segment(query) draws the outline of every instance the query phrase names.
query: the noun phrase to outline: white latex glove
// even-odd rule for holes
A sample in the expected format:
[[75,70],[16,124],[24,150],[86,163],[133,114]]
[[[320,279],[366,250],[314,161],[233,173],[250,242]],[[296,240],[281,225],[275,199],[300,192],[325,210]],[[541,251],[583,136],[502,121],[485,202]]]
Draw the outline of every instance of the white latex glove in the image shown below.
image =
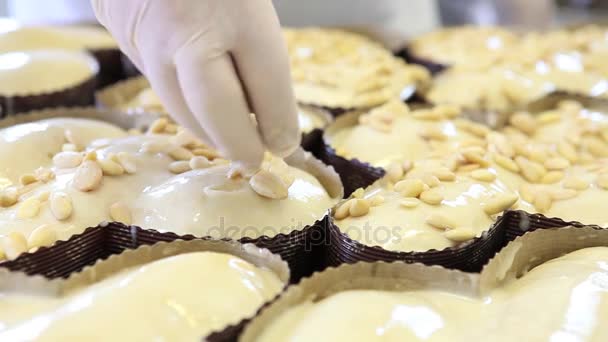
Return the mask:
[[[124,52],[149,79],[153,88],[177,122],[220,150],[224,155],[248,168],[257,167],[263,159],[264,149],[282,157],[291,154],[300,143],[296,106],[291,83],[287,50],[271,0],[92,0],[97,18],[113,35]],[[258,127],[253,126],[250,112],[256,113]]]

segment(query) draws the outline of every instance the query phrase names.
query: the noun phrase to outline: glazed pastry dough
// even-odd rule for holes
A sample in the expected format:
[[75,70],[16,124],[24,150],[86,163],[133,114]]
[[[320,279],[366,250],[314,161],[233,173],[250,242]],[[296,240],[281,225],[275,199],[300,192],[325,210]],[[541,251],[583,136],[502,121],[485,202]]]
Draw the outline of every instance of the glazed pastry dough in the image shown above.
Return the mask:
[[5,293],[0,296],[0,339],[8,341],[31,339],[38,341],[126,340],[133,341],[155,340],[190,341],[199,340],[209,333],[223,328],[253,314],[264,303],[279,293],[283,285],[277,276],[269,270],[260,268],[235,256],[211,252],[196,252],[173,256],[120,272],[89,287],[77,289],[59,298],[38,297]]

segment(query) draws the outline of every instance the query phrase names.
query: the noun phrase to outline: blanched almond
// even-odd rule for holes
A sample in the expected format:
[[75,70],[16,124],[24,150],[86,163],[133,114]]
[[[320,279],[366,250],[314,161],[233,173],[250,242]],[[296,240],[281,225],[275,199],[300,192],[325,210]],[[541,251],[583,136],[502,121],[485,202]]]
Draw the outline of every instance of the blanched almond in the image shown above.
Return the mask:
[[486,202],[483,206],[484,212],[489,215],[494,215],[502,212],[511,208],[518,201],[519,197],[515,194],[498,194],[493,197],[486,201]]
[[97,161],[101,167],[104,174],[110,176],[118,176],[124,174],[125,171],[123,167],[118,163],[110,159],[105,159]]
[[433,214],[429,216],[428,216],[426,220],[426,223],[432,227],[445,230],[453,229],[457,226],[446,216],[441,214]]
[[350,208],[354,201],[354,199],[350,199],[337,207],[334,213],[334,218],[338,220],[346,219],[349,215]]
[[349,209],[349,212],[350,216],[354,217],[358,217],[363,216],[368,214],[370,209],[370,206],[368,201],[364,199],[354,199]]
[[187,149],[182,147],[177,146],[173,148],[168,153],[170,157],[177,161],[187,161],[191,159],[194,155],[191,151]]
[[444,232],[444,236],[450,240],[456,242],[463,242],[468,241],[476,237],[475,233],[472,229],[468,228],[456,228],[458,229],[454,229],[448,230]]
[[400,193],[403,197],[418,197],[424,190],[424,184],[421,180],[417,179],[406,179],[398,182],[394,187],[395,191]]
[[43,224],[32,231],[29,236],[27,242],[28,249],[46,246],[50,246],[57,241],[57,234],[53,226],[49,224]]
[[67,219],[71,216],[73,208],[71,197],[67,193],[61,192],[55,192],[51,194],[49,202],[51,211],[54,217],[58,220],[63,220]]
[[420,194],[420,200],[425,203],[431,205],[439,205],[443,201],[444,197],[442,193],[437,189],[439,188],[435,188],[425,191]]
[[168,119],[164,118],[160,118],[156,120],[149,126],[148,133],[151,133],[158,134],[162,133],[167,126],[169,122],[168,123]]
[[62,169],[74,168],[79,166],[82,162],[84,157],[82,153],[76,152],[60,152],[53,157],[53,163],[57,168]]
[[399,203],[401,207],[408,208],[413,208],[417,207],[420,203],[420,200],[416,198],[412,197],[410,198],[406,198],[400,201]]
[[585,190],[591,185],[587,181],[581,178],[573,176],[566,178],[563,183],[562,186],[567,189],[571,189],[581,191]]
[[288,188],[283,182],[280,177],[268,171],[264,170],[260,170],[250,179],[249,183],[252,188],[255,192],[261,196],[273,199],[284,199],[288,197]]
[[496,179],[496,175],[488,170],[486,169],[479,169],[471,172],[471,178],[472,178],[479,181],[486,182],[492,182]]
[[103,172],[101,168],[97,162],[88,160],[82,163],[78,168],[74,176],[73,181],[73,186],[77,189],[84,192],[91,191],[96,189],[100,186],[103,176]]
[[190,163],[187,161],[176,161],[169,164],[169,171],[175,174],[179,174],[187,172],[191,170]]
[[135,158],[129,153],[127,152],[118,152],[120,153],[116,154],[116,158],[127,174],[134,174],[137,170],[137,166]]
[[190,159],[189,164],[190,168],[194,170],[199,169],[204,169],[212,166],[212,164],[206,157],[200,156],[195,156]]
[[20,203],[16,213],[18,218],[23,219],[33,218],[37,216],[40,210],[41,202],[38,198],[34,197],[29,197],[29,198]]
[[13,260],[17,258],[21,254],[28,250],[27,245],[27,241],[24,235],[19,232],[14,231],[3,237],[0,241],[3,250],[5,255],[8,260]]

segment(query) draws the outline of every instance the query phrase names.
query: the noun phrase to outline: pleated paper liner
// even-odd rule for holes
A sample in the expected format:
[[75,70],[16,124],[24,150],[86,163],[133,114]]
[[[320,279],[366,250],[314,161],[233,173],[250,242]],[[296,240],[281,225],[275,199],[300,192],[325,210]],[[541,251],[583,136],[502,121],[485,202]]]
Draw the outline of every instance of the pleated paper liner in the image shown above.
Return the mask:
[[[192,235],[179,235],[172,232],[160,232],[114,222],[115,223],[103,223],[96,227],[89,228],[82,233],[73,236],[65,241],[58,241],[50,247],[43,247],[33,253],[24,253],[14,260],[0,263],[0,267],[23,272],[32,275],[38,274],[50,278],[65,277],[85,266],[127,249],[132,249],[144,245],[150,245],[160,242],[167,242],[177,240],[212,239],[208,237],[196,237]],[[254,244],[259,247],[267,249],[280,256],[290,265],[292,282],[323,268],[323,251],[327,219],[323,218],[313,224],[287,234],[280,234],[273,237],[264,236],[256,238],[242,238],[238,242]],[[66,260],[60,264],[48,257],[52,255],[62,255]]]
[[278,299],[260,312],[246,327],[238,341],[244,342],[255,341],[260,338],[269,325],[285,314],[291,307],[308,302],[317,302],[339,292],[350,290],[413,291],[424,290],[437,290],[480,299],[486,294],[507,282],[521,276],[534,267],[570,252],[590,247],[608,246],[608,231],[588,226],[579,228],[569,227],[534,232],[518,238],[503,249],[485,264],[481,273],[471,273],[448,269],[438,266],[427,266],[419,263],[409,264],[400,261],[389,263],[380,261],[346,264],[323,271],[303,280],[298,284],[290,286]]
[[328,265],[336,266],[343,263],[349,263],[383,261],[387,262],[400,261],[408,263],[420,263],[430,265],[438,265],[448,268],[471,272],[477,272],[496,252],[504,243],[503,217],[499,217],[495,223],[478,237],[451,247],[440,250],[430,250],[422,252],[408,252],[387,250],[379,246],[370,246],[352,239],[337,226],[331,217],[328,232],[329,248],[326,255]]
[[90,77],[77,84],[70,85],[66,87],[44,92],[36,93],[27,93],[11,95],[0,95],[0,119],[25,112],[49,108],[62,107],[77,107],[90,106],[94,104],[94,97],[96,84],[99,71],[99,66],[95,59],[88,54],[79,52],[74,54],[81,54],[83,59],[87,59],[87,63],[94,67]]
[[[161,242],[136,249],[123,252],[126,247],[120,237],[114,235],[112,223],[106,227],[91,228],[81,235],[60,243],[53,247],[42,249],[36,253],[23,256],[13,262],[26,262],[33,266],[25,271],[36,269],[38,276],[26,276],[23,272],[0,270],[0,291],[24,294],[43,294],[49,296],[59,296],[72,289],[76,289],[91,285],[120,271],[179,254],[201,251],[210,251],[235,255],[257,266],[271,270],[286,286],[290,277],[290,272],[286,263],[278,256],[265,249],[259,248],[253,245],[221,240],[202,239],[189,241],[183,240],[168,242]],[[244,324],[253,316],[243,318],[228,324],[225,329],[214,332],[212,336],[214,341],[235,341]],[[68,278],[48,280],[39,275]],[[12,270],[24,270],[18,268]]]
[[100,68],[99,77],[98,75],[96,88],[100,89],[109,85],[113,84],[126,78],[126,73],[123,67],[122,56],[122,52],[117,48],[108,48],[104,49],[92,49],[88,50],[95,58],[99,64]]
[[603,228],[596,225],[589,225],[574,221],[567,222],[559,218],[553,218],[547,217],[541,214],[533,214],[522,211],[510,211],[505,214],[504,227],[505,243],[515,240],[518,237],[524,235],[529,232],[569,226],[577,228],[588,227],[599,229]]
[[403,59],[408,63],[420,65],[424,67],[434,76],[439,73],[448,68],[449,66],[432,60],[430,59],[418,56],[407,46],[397,52],[395,55]]

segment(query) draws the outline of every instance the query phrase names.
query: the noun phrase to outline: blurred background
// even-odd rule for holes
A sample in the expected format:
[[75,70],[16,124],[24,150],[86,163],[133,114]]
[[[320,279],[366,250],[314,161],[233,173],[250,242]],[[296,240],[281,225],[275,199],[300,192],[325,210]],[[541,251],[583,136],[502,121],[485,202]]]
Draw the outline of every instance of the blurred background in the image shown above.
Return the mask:
[[[537,29],[590,22],[605,22],[608,15],[608,0],[373,0],[274,0],[275,6],[283,24],[289,26],[329,25],[370,30],[387,37],[389,45],[400,45],[403,39],[428,31],[441,25],[481,24],[486,25],[504,25],[524,30]],[[12,16],[24,23],[36,23],[49,22],[58,23],[89,22],[95,20],[88,0],[0,0],[0,16]]]

